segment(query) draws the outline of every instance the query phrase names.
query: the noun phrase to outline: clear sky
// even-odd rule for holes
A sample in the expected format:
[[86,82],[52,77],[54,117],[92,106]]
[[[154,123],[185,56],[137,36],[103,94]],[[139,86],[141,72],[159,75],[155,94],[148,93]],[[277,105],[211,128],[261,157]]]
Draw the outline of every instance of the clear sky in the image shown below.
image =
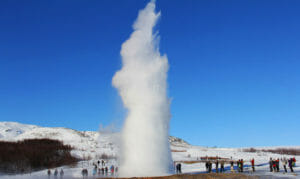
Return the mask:
[[[163,14],[156,28],[160,34],[160,51],[167,54],[170,65],[168,80],[169,86],[168,92],[172,102],[171,107],[172,117],[170,125],[170,134],[182,138],[195,145],[232,147],[249,146],[299,145],[300,111],[300,1],[286,0],[235,0],[207,0],[203,1],[187,0],[157,0],[157,10]],[[27,1],[1,0],[0,5],[0,121],[11,121],[53,127],[61,126],[81,130],[98,130],[100,124],[121,126],[125,111],[116,90],[111,86],[111,80],[115,72],[121,68],[120,50],[122,44],[129,36],[132,31],[132,25],[140,9],[144,8],[148,1],[136,0],[101,0],[81,1],[77,0],[61,1]]]

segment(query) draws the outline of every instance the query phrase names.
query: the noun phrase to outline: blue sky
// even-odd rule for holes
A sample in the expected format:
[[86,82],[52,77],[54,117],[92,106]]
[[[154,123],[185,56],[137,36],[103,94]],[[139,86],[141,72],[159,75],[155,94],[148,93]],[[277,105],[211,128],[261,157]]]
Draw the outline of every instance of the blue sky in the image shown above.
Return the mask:
[[[168,92],[172,102],[171,107],[172,117],[170,125],[170,134],[184,139],[193,144],[207,146],[239,147],[246,146],[299,145],[300,109],[300,22],[300,1],[289,0],[255,1],[211,0],[201,1],[157,0],[157,10],[163,14],[156,28],[161,36],[160,51],[167,54],[170,65],[168,80],[169,86]],[[120,50],[122,44],[129,36],[132,31],[132,25],[140,9],[144,8],[148,1],[135,0],[125,1],[72,1],[23,1],[5,0],[0,2],[0,121],[14,121],[45,126],[62,126],[82,130],[99,130],[99,124],[121,126],[125,111],[116,90],[111,86],[111,80],[115,72],[121,68]]]

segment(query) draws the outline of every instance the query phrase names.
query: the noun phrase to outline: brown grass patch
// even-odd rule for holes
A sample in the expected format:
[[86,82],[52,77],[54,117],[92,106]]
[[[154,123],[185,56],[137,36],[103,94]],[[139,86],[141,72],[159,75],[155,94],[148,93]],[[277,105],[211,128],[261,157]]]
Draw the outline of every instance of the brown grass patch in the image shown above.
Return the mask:
[[243,149],[243,152],[250,152],[254,153],[259,152],[267,152],[279,154],[292,155],[300,155],[300,149],[294,148],[284,148],[268,149],[260,149],[262,150],[258,149],[252,148],[246,148],[248,149]]
[[171,152],[187,152],[187,150],[171,150]]
[[224,174],[211,173],[209,174],[188,174],[176,175],[160,177],[141,177],[123,178],[117,178],[120,179],[259,179],[259,177],[257,176],[249,176],[237,173],[235,174],[228,173]]
[[180,163],[189,164],[202,163],[204,162],[198,161],[180,161]]

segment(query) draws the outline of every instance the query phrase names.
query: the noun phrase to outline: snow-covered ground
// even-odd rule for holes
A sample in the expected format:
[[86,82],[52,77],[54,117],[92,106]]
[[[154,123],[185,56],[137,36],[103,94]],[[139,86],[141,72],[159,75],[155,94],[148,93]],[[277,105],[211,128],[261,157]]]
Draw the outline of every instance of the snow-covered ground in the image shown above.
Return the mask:
[[[267,152],[249,153],[251,152],[243,152],[243,149],[231,148],[211,148],[195,146],[189,146],[185,147],[176,148],[179,150],[186,150],[186,152],[173,152],[172,155],[174,161],[195,161],[200,160],[200,157],[210,156],[213,157],[218,156],[223,158],[227,158],[235,160],[242,159],[244,160],[244,173],[250,175],[268,176],[276,178],[276,177],[281,178],[300,178],[300,167],[298,164],[294,169],[294,173],[291,173],[287,165],[288,173],[283,173],[284,170],[282,165],[280,162],[280,172],[278,173],[269,172],[269,164],[268,162],[270,158],[276,159],[278,158],[280,159],[284,157],[289,158],[296,157],[296,161],[299,161],[300,156],[280,155]],[[205,163],[196,163],[194,164],[183,164],[182,169],[184,173],[202,173],[206,172]],[[255,160],[255,165],[256,172],[254,173],[251,172],[252,170],[250,161],[253,157]],[[230,173],[230,164],[225,164],[225,170]],[[215,169],[215,164],[213,164],[213,169]],[[270,147],[269,147],[269,149],[275,149]]]
[[[58,139],[73,147],[72,154],[77,157],[87,159],[74,166],[63,166],[58,168],[58,170],[63,169],[64,171],[64,178],[82,178],[81,171],[84,168],[88,169],[89,175],[92,179],[93,163],[96,163],[102,154],[114,157],[116,157],[120,150],[118,145],[119,133],[98,132],[92,131],[77,131],[72,129],[62,128],[38,127],[40,126],[22,124],[13,122],[0,122],[0,140],[11,141],[16,141],[25,139],[40,138]],[[251,175],[251,166],[250,161],[253,157],[255,160],[256,170],[255,175],[276,177],[281,178],[300,178],[300,168],[298,164],[294,169],[296,173],[292,174],[288,171],[285,175],[283,172],[283,167],[280,163],[280,168],[281,172],[277,173],[273,173],[269,172],[269,167],[268,162],[270,158],[281,158],[285,157],[287,158],[296,157],[297,162],[300,160],[300,156],[279,155],[267,152],[259,152],[255,153],[243,152],[243,148],[214,148],[195,146],[191,145],[180,139],[175,137],[170,137],[169,139],[172,152],[173,161],[198,161],[202,157],[209,156],[213,157],[218,156],[224,158],[231,158],[234,160],[243,159],[245,162],[245,173]],[[47,169],[29,174],[17,175],[0,175],[0,178],[54,178],[53,174],[54,170],[53,168],[51,177],[47,177]],[[182,163],[182,171],[185,173],[202,173],[206,171],[204,163],[200,163],[186,164]],[[118,162],[113,159],[111,160],[106,160],[106,166],[110,167],[112,165],[118,166]],[[256,149],[292,148],[300,148],[300,146],[288,147],[281,146],[279,147],[261,147]],[[225,164],[225,168],[229,173],[229,164]],[[213,164],[213,169],[216,167]]]

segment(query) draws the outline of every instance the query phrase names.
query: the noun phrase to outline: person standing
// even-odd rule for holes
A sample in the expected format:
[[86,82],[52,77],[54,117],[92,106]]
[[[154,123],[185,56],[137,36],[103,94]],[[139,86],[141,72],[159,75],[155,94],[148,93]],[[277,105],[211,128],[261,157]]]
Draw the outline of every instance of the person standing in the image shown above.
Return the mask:
[[273,168],[273,172],[276,172],[277,171],[276,166],[276,160],[274,158],[272,162]]
[[292,159],[292,164],[294,168],[296,165],[296,158],[294,156]]
[[106,165],[105,170],[105,174],[107,177],[108,171],[108,167]]
[[287,173],[287,168],[286,167],[287,163],[287,159],[285,157],[281,160],[282,162],[282,164],[284,168],[285,173]]
[[243,164],[244,166],[243,160],[242,158],[241,161],[241,172],[243,172],[243,166],[244,168]]
[[179,164],[180,163],[176,164],[176,174],[179,174]]
[[58,174],[58,170],[56,169],[55,168],[54,176],[56,177]]
[[182,173],[181,168],[181,163],[178,163],[176,166],[176,172],[177,174],[181,174]]
[[276,169],[278,173],[280,171],[279,166],[279,161],[280,163],[279,159],[279,157],[276,161]]
[[64,174],[64,172],[62,168],[61,167],[60,174],[61,179],[62,178]]
[[221,173],[225,171],[224,166],[224,160],[222,160],[221,163]]
[[49,168],[47,172],[48,176],[52,175],[51,174],[51,170]]
[[218,167],[219,163],[217,159],[215,164],[216,166],[216,173],[220,172],[218,171]]
[[293,168],[293,162],[291,157],[288,161],[289,167],[292,173],[293,171],[294,173]]
[[270,158],[269,163],[270,172],[273,172],[273,162],[272,158]]
[[82,173],[83,178],[87,177],[88,175],[88,170],[86,169],[82,169],[81,173]]
[[182,172],[182,166],[180,162],[179,164],[179,169],[180,175]]
[[114,169],[115,169],[113,164],[110,168],[112,177],[114,174]]
[[231,173],[234,173],[234,163],[231,159],[230,166],[231,164]]
[[252,168],[252,172],[255,172],[255,164],[254,161],[255,163],[254,159],[254,157],[251,161]]
[[97,173],[97,169],[96,165],[94,165],[93,172],[92,173],[94,177]]

